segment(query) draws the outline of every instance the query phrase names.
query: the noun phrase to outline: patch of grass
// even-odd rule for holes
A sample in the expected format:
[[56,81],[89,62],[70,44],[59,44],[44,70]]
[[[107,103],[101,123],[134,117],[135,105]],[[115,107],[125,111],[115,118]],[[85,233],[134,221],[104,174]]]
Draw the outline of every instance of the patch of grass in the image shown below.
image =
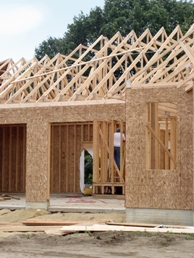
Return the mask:
[[194,240],[194,234],[192,233],[190,234],[186,234],[185,237],[186,240]]
[[153,236],[153,233],[149,232],[146,231],[145,234],[145,236],[149,237]]
[[84,233],[88,234],[92,234],[91,233],[89,230],[85,230]]
[[174,233],[170,231],[167,231],[167,234],[172,235],[174,235]]
[[139,231],[133,231],[132,234],[134,236],[142,236],[143,232]]
[[30,234],[26,234],[26,238],[29,239],[30,239]]
[[135,231],[131,233],[133,236],[139,236],[148,237],[152,237],[155,233],[150,232],[146,231],[146,229],[143,231]]
[[151,232],[147,232],[146,229],[143,231],[136,231],[132,232],[132,235],[135,236],[140,236],[151,237],[153,234]]

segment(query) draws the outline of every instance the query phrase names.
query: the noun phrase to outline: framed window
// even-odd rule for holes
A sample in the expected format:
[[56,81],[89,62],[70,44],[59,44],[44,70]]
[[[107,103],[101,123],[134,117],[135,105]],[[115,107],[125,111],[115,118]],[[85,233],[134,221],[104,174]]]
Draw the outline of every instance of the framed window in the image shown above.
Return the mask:
[[174,170],[176,169],[177,153],[177,107],[176,103],[147,103],[146,110],[146,169],[165,169],[170,170],[168,169]]

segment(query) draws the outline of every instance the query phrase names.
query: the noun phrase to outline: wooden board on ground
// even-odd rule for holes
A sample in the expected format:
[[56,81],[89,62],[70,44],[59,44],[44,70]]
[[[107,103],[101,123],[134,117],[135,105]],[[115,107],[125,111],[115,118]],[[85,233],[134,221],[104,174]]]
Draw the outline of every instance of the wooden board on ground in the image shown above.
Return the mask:
[[24,225],[20,222],[0,222],[0,227],[3,226],[9,226],[7,225],[11,226],[15,226],[18,225],[22,226]]
[[63,236],[68,234],[72,232],[62,232],[60,229],[56,228],[54,229],[49,229],[44,231],[46,234],[51,235],[62,235],[60,236],[64,235]]
[[96,232],[111,231],[130,232],[143,232],[158,233],[156,232],[167,233],[188,234],[192,234],[194,233],[194,229],[184,228],[186,229],[170,228],[154,228],[136,227],[122,226],[104,225],[95,224],[91,226],[82,225],[64,226],[61,229],[62,232]]
[[30,220],[23,221],[22,224],[28,226],[59,226],[75,225],[77,224],[82,225],[92,225],[97,223],[100,224],[111,223],[111,221],[104,220],[96,221],[89,221],[83,220],[73,221],[69,221],[55,220],[57,221],[51,220],[36,220],[28,219]]
[[58,230],[62,227],[56,226],[23,226],[25,225],[21,226],[17,226],[3,225],[5,226],[0,226],[0,232],[43,232],[47,230],[51,230],[58,229]]
[[185,228],[185,226],[175,225],[166,225],[160,224],[162,225],[158,224],[153,224],[137,223],[120,223],[110,222],[105,223],[108,225],[123,226],[137,227],[141,227],[152,228],[159,227],[163,228],[161,227],[168,228]]

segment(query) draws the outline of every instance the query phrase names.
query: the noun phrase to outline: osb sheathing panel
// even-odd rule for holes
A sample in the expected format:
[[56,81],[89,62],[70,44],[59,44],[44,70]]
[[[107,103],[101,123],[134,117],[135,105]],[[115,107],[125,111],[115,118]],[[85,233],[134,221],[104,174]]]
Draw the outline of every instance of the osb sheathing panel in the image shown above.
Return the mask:
[[[177,89],[175,86],[171,88],[133,89],[127,89],[126,96],[126,152],[126,207],[131,208],[150,208],[173,209],[193,209],[193,92],[188,93],[184,92],[184,89]],[[177,131],[177,170],[146,170],[146,117],[146,103],[149,102],[177,102],[177,107],[178,111],[177,122],[178,126]]]
[[49,148],[48,141],[49,137],[48,132],[48,124],[44,121],[39,120],[39,117],[34,117],[34,121],[27,123],[27,160],[26,183],[26,201],[43,202],[48,199],[47,193],[48,185],[48,171],[49,167],[48,158],[48,152]]
[[[23,123],[27,124],[27,128],[26,159],[26,202],[46,202],[49,198],[49,190],[50,186],[49,181],[49,169],[50,161],[48,158],[50,148],[50,138],[49,131],[50,123],[76,122],[91,121],[95,119],[100,120],[121,120],[125,121],[125,104],[113,104],[95,105],[90,105],[71,106],[43,107],[11,108],[2,108],[0,111],[0,124],[14,124]],[[69,174],[75,173],[74,171],[70,170]],[[78,183],[76,183],[75,189]],[[69,185],[65,187],[70,187]]]

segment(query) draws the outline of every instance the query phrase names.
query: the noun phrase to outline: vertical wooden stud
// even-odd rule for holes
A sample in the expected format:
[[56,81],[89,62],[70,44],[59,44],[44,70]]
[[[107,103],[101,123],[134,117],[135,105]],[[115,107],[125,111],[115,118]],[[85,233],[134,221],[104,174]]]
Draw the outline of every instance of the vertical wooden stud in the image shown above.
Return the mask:
[[[175,122],[175,118],[173,117],[171,118],[170,119],[170,152],[175,159],[176,161],[176,136],[174,135],[176,135],[175,131],[176,133]],[[176,167],[175,163],[171,160],[170,161],[170,169],[175,169]]]
[[6,140],[5,137],[5,131],[6,129],[4,125],[3,130],[3,137],[2,152],[2,191],[4,191],[5,187],[5,171],[6,173],[5,168],[5,155],[6,157],[5,146],[6,142],[4,141]]
[[25,192],[26,190],[26,139],[27,141],[26,137],[27,127],[26,124],[23,128],[23,188]]
[[[154,109],[155,109],[154,113],[154,117],[155,131],[156,135],[159,137],[159,131],[158,116],[158,103],[154,103]],[[155,168],[158,169],[159,169],[159,145],[158,141],[155,140]]]
[[[154,169],[155,167],[155,139],[152,133],[151,136],[151,169]],[[152,103],[149,105],[151,106],[150,113],[150,118],[151,118],[150,120],[151,124],[150,124],[152,129],[155,131],[155,105],[156,104]]]
[[9,170],[8,181],[9,179],[8,186],[9,192],[11,192],[11,188],[12,172],[12,126],[10,126],[8,127],[9,133],[9,142],[6,144],[9,144],[9,155],[8,153],[9,159]]
[[[165,128],[165,146],[168,150],[169,133],[168,124],[168,118],[166,118],[165,125],[166,125]],[[165,169],[169,169],[169,156],[165,151]]]
[[[120,173],[123,179],[124,173],[124,148],[123,135],[124,129],[123,125],[123,121],[120,121],[120,135],[121,133],[120,142]],[[119,180],[120,182],[120,179]]]
[[18,176],[19,172],[18,170],[19,160],[19,126],[17,126],[16,129],[16,165],[15,163],[16,169],[15,168],[16,173],[15,178],[16,178],[15,183],[15,189],[17,193],[18,190],[19,174]]
[[74,126],[74,143],[73,141],[74,147],[74,168],[73,175],[74,185],[73,183],[74,194],[76,191],[76,144],[77,140],[76,135],[76,123]]
[[[151,134],[148,128],[146,126],[146,169],[151,169]],[[147,104],[146,105],[146,119],[147,123],[151,124],[150,123],[150,112],[151,104],[149,103]]]
[[93,153],[94,157],[93,160],[93,182],[95,183],[99,182],[99,125],[98,121],[94,120],[93,125]]
[[59,192],[61,192],[61,184],[62,174],[61,176],[62,172],[62,163],[61,165],[62,161],[62,125],[59,125],[59,137],[58,141],[59,139],[58,147],[59,145],[59,150],[57,151],[59,151],[58,155],[59,171]]
[[47,155],[47,200],[51,199],[50,198],[50,153],[51,149],[50,151],[51,137],[51,125],[50,123],[46,126],[48,126],[47,131],[48,129],[47,141],[48,139]]
[[65,170],[66,176],[66,192],[70,191],[69,190],[69,175],[68,170],[69,162],[68,163],[69,156],[68,158],[69,154],[69,150],[68,152],[69,148],[69,144],[68,140],[69,136],[69,127],[67,124],[66,129],[66,146],[65,150],[66,164]]
[[114,125],[114,121],[111,121],[110,125],[109,138],[110,153],[109,160],[110,164],[109,165],[110,171],[109,175],[110,173],[110,181],[113,182],[114,180],[114,131],[115,133]]
[[51,187],[51,192],[53,192],[54,188],[54,125],[51,125],[51,171],[50,175]]

